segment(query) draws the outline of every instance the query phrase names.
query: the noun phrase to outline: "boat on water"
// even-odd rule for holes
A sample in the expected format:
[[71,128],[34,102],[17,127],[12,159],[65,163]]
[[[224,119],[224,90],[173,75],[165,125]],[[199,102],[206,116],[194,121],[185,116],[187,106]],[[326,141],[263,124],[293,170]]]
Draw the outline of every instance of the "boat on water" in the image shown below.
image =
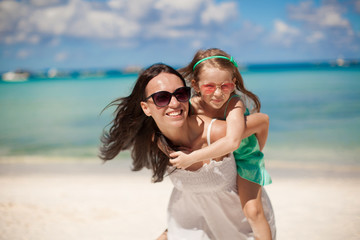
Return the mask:
[[28,72],[17,71],[15,72],[7,72],[3,74],[2,75],[2,80],[6,82],[22,82],[27,81],[30,75]]

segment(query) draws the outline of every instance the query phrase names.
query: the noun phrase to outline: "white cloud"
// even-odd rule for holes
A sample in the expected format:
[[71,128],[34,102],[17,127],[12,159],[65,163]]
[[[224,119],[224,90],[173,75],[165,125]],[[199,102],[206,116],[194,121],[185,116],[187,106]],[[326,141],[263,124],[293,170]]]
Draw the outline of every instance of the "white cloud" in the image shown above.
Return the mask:
[[233,18],[237,13],[236,2],[217,3],[213,0],[139,0],[135,1],[121,0],[102,1],[98,2],[81,0],[71,0],[67,1],[61,0],[32,0],[27,2],[7,1],[0,2],[0,41],[9,44],[23,42],[35,44],[46,38],[51,44],[51,39],[64,36],[87,39],[102,39],[125,43],[138,41],[143,38],[150,39],[163,38],[167,39],[195,37],[204,34],[200,32],[201,26],[212,24],[221,24]]
[[33,27],[41,33],[52,35],[60,35],[89,38],[102,38],[107,39],[112,38],[131,37],[138,31],[139,27],[134,22],[112,12],[103,10],[98,10],[93,8],[90,3],[84,2],[77,0],[71,0],[68,5],[57,6],[49,8],[44,11],[39,10],[34,12],[30,18],[29,27]]
[[318,42],[326,37],[324,35],[323,33],[319,31],[316,31],[314,32],[309,36],[306,37],[306,41],[309,43],[314,43]]
[[152,8],[154,8],[154,4],[156,3],[156,0],[138,0],[134,1],[122,0],[112,0],[106,3],[115,14],[122,16],[129,19],[130,20],[136,20],[141,19],[149,15]]
[[335,2],[325,2],[325,4],[317,8],[314,6],[312,1],[306,1],[308,2],[303,2],[298,6],[289,6],[289,15],[291,19],[298,20],[306,23],[314,27],[318,26],[319,27],[343,27],[348,28],[350,25],[348,20],[343,18],[341,14],[343,13],[343,8]]
[[154,6],[154,10],[157,14],[159,19],[158,20],[154,19],[154,21],[150,24],[155,26],[159,25],[163,25],[167,28],[175,28],[184,26],[188,26],[194,22],[196,14],[199,8],[199,1],[194,1],[194,6],[192,7],[190,0],[185,0],[184,2],[178,1],[161,0],[156,2]]
[[275,43],[278,44],[283,45],[287,47],[290,47],[293,43],[300,35],[300,30],[297,28],[289,25],[283,21],[278,19],[277,19],[275,20],[274,21],[274,29],[270,37],[270,41]]
[[230,20],[237,15],[237,10],[236,3],[234,2],[224,2],[226,3],[222,3],[219,5],[209,4],[205,10],[201,15],[201,20],[203,24],[207,24],[216,23],[220,24],[225,23],[225,22]]
[[194,9],[198,9],[202,3],[203,2],[205,1],[200,0],[184,0],[180,1],[168,0],[159,0],[155,2],[155,8],[163,10],[169,9],[171,10],[176,9],[179,11],[194,11]]
[[2,32],[3,33],[8,33],[12,31],[17,28],[17,23],[21,17],[22,16],[26,16],[30,14],[30,11],[29,11],[27,6],[18,2],[14,1],[4,1],[0,2],[0,36]]
[[124,3],[124,2],[116,0],[110,0],[107,4],[112,8],[118,10],[123,8],[125,4]]
[[343,18],[342,17],[337,7],[333,6],[324,6],[320,8],[319,8],[317,12],[316,18],[320,26],[329,27],[344,27],[346,28],[350,26],[349,21]]
[[275,32],[278,34],[283,35],[288,35],[292,36],[297,35],[299,34],[299,30],[297,28],[289,26],[289,25],[284,22],[280,20],[275,20],[274,23]]
[[110,13],[103,11],[99,11],[93,10],[88,12],[80,18],[77,19],[70,27],[67,31],[67,34],[78,37],[93,38],[113,39],[118,38],[127,38],[135,36],[140,30],[140,26],[136,22],[130,21],[118,15]]
[[[295,22],[300,26],[302,34],[299,37],[299,41],[310,44],[316,44],[314,46],[326,49],[344,49],[349,49],[353,45],[358,44],[358,40],[350,23],[345,14],[350,10],[345,7],[354,6],[353,2],[345,4],[337,0],[325,0],[318,6],[314,5],[313,1],[302,2],[298,5],[293,5],[289,7],[288,12],[289,18]],[[322,43],[321,46],[316,43]]]
[[30,4],[36,6],[40,7],[45,6],[53,5],[57,4],[61,2],[60,0],[30,0]]

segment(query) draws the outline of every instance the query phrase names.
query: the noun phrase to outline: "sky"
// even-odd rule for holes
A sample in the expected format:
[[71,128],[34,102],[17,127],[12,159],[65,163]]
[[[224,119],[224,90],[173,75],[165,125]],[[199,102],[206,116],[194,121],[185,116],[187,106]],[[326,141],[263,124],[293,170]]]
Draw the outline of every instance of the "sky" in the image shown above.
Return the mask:
[[162,62],[175,66],[184,66],[190,61],[197,50],[216,47],[225,50],[241,64],[327,61],[339,58],[350,59],[360,59],[360,0],[242,0],[238,1],[224,0],[68,0],[26,0],[20,1],[0,0],[0,72],[19,70],[39,71],[51,68],[74,70],[99,68],[116,69],[132,66],[146,66],[158,62]]

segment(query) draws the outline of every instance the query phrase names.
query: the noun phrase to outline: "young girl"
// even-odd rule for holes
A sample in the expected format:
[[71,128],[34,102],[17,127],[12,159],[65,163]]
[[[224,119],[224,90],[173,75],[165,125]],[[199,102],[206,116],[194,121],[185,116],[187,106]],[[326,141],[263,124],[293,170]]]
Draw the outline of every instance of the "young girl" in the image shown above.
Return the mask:
[[[202,149],[194,151],[188,154],[180,151],[171,153],[171,163],[176,167],[185,169],[196,162],[211,158],[216,158],[227,154],[233,152],[236,162],[238,174],[238,192],[244,212],[253,230],[256,239],[271,239],[271,233],[269,225],[265,217],[261,200],[262,186],[271,183],[271,179],[264,167],[263,154],[261,151],[265,144],[268,132],[268,118],[266,114],[255,113],[250,115],[240,96],[235,93],[235,88],[241,92],[242,96],[247,102],[249,99],[254,112],[259,112],[261,104],[257,96],[246,89],[236,63],[231,56],[219,49],[209,49],[204,51],[198,51],[189,65],[179,71],[186,79],[191,81],[191,85],[196,92],[196,96],[191,99],[191,106],[195,114],[201,115],[205,115],[212,118],[226,119],[227,129],[225,137]],[[253,120],[247,127],[256,129],[256,134],[249,136],[243,136],[245,125],[244,115]]]

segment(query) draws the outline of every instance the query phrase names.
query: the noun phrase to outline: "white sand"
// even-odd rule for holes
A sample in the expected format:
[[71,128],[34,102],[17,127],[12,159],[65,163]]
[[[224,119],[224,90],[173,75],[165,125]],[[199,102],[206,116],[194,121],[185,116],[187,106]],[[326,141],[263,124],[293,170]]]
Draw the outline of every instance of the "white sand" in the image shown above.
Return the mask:
[[[154,184],[150,182],[150,175],[148,171],[130,172],[128,160],[114,160],[103,165],[95,159],[80,162],[71,160],[62,161],[34,158],[1,158],[0,163],[0,240],[55,240],[59,239],[73,240],[101,240],[123,239],[136,240],[155,239],[166,227],[166,208],[172,188],[171,182],[167,178],[164,182]],[[360,168],[351,166],[335,166],[320,164],[304,166],[282,162],[273,162],[267,166],[274,183],[266,188],[273,205],[276,217],[278,240],[311,239],[337,240],[342,239],[360,239]]]

